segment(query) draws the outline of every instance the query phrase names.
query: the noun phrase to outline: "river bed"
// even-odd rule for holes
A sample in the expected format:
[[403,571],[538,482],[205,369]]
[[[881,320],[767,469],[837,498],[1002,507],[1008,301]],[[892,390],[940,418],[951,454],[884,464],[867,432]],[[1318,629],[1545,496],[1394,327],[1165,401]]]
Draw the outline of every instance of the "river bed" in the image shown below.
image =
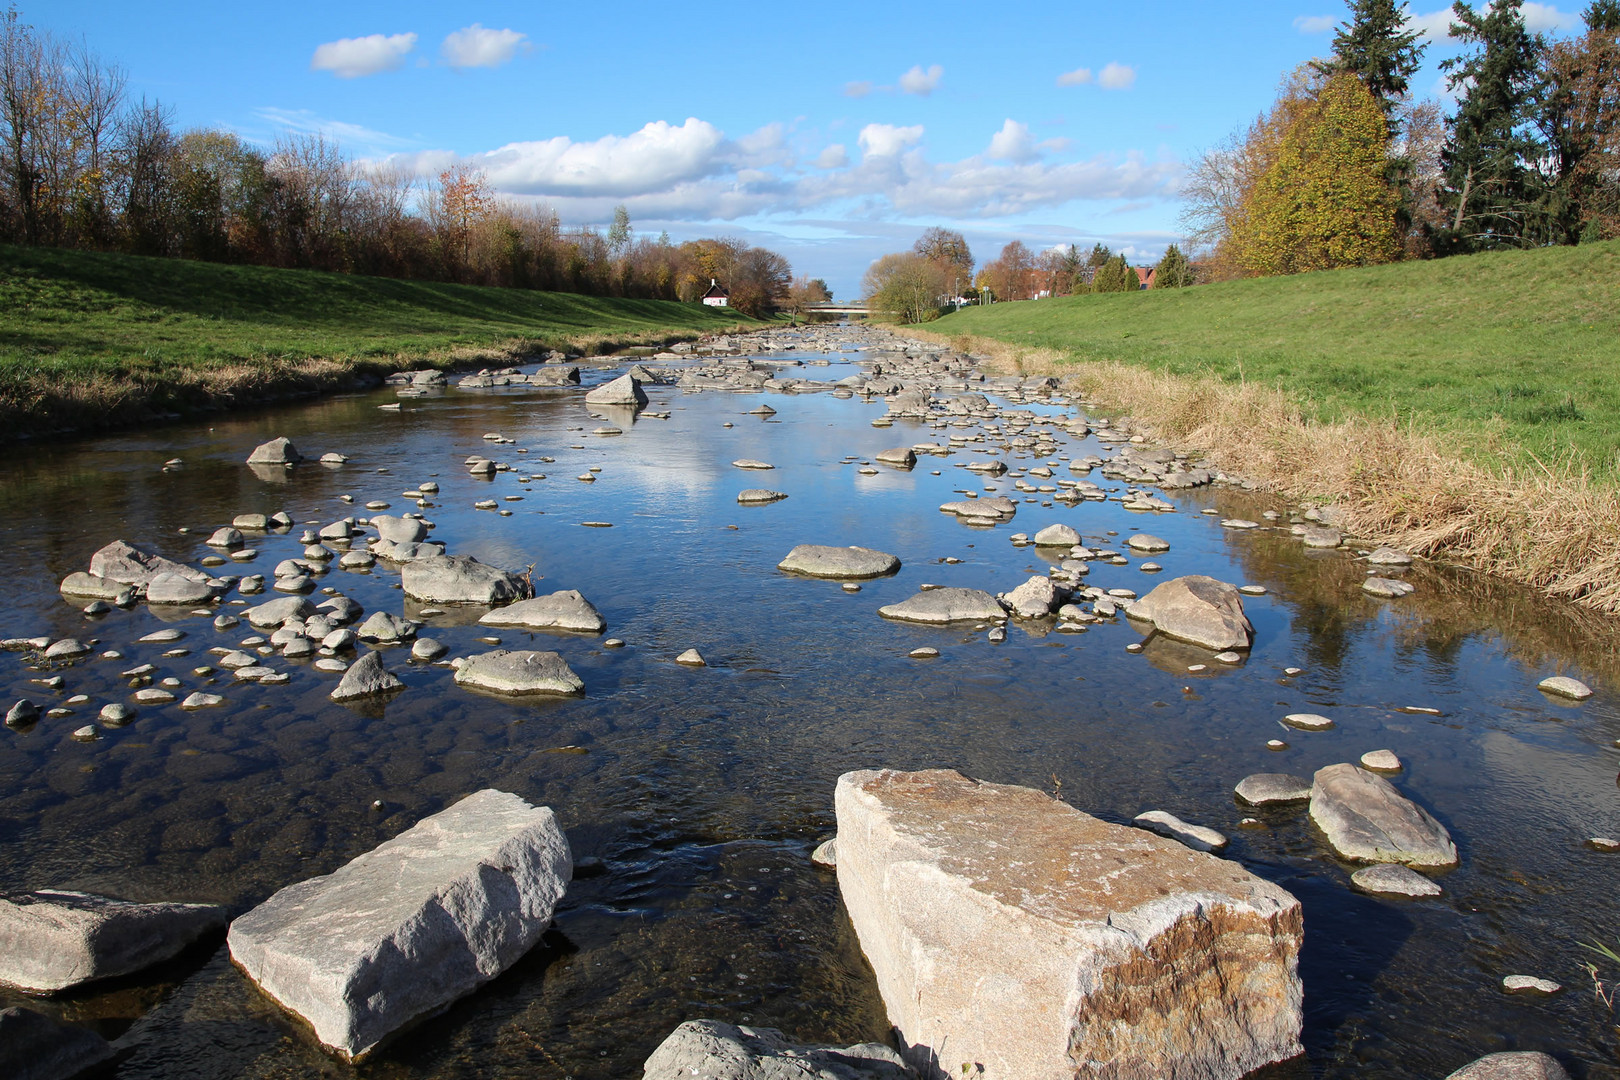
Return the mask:
[[[777,1028],[805,1042],[883,1041],[888,1023],[830,874],[812,867],[808,852],[832,833],[835,778],[849,769],[950,767],[986,780],[1035,786],[1112,822],[1157,808],[1228,834],[1227,857],[1292,891],[1304,904],[1305,1057],[1267,1070],[1267,1076],[1435,1078],[1496,1049],[1547,1050],[1582,1077],[1620,1077],[1614,1014],[1594,997],[1581,941],[1615,941],[1620,857],[1591,849],[1588,837],[1620,835],[1616,638],[1605,620],[1453,568],[1419,564],[1404,575],[1418,590],[1400,601],[1366,597],[1354,550],[1309,551],[1287,529],[1229,530],[1220,521],[1289,507],[1231,485],[1163,493],[1175,512],[1136,513],[1114,501],[1068,504],[960,469],[997,436],[899,470],[869,465],[876,452],[984,429],[873,424],[883,399],[647,388],[657,418],[590,415],[580,389],[444,390],[402,402],[390,388],[135,433],[8,449],[0,476],[0,543],[9,585],[0,599],[0,636],[96,637],[96,649],[49,691],[21,653],[0,654],[4,694],[74,711],[0,736],[0,891],[67,887],[139,900],[217,901],[238,915],[286,884],[327,872],[473,791],[492,786],[556,808],[576,853],[601,867],[572,885],[544,942],[503,976],[356,1067],[336,1062],[232,966],[218,939],[155,971],[51,1000],[0,991],[0,1004],[25,1004],[133,1043],[117,1077],[628,1077],[679,1022],[702,1017]],[[56,585],[114,538],[195,566],[210,532],[241,513],[285,511],[298,525],[252,538],[258,559],[216,572],[262,573],[303,551],[298,534],[345,516],[418,510],[403,492],[431,479],[441,487],[422,511],[451,552],[534,576],[537,592],[579,589],[608,619],[602,637],[495,631],[504,648],[556,649],[587,684],[580,699],[505,701],[456,688],[449,666],[409,662],[409,647],[384,650],[406,690],[382,705],[342,706],[326,699],[340,676],[276,656],[286,684],[258,687],[192,671],[251,633],[197,616],[168,621],[143,606],[89,618]],[[1244,599],[1257,639],[1245,662],[1228,668],[1189,648],[1151,641],[1123,618],[1070,634],[1014,619],[1000,644],[970,626],[930,629],[877,616],[927,583],[1009,591],[1051,560],[1007,538],[1055,523],[1071,524],[1088,544],[1118,549],[1138,529],[1170,541],[1168,553],[1093,564],[1085,584],[1137,591],[1192,572],[1268,590]],[[1438,900],[1398,901],[1359,894],[1300,807],[1256,812],[1234,801],[1233,784],[1256,771],[1304,774],[1385,747],[1405,763],[1394,783],[1448,826],[1462,856]],[[136,720],[88,742],[71,738],[107,702],[132,700],[123,672],[140,664],[228,700],[220,709],[140,706]],[[902,570],[852,591],[775,569],[801,543],[870,546],[900,556]],[[373,610],[416,616],[387,563],[361,573],[334,568],[320,579]],[[348,463],[257,473],[242,464],[255,444],[287,435],[308,458],[340,451]],[[937,508],[966,491],[1023,499],[1012,523],[973,528]],[[1001,452],[1014,471],[1113,451],[1053,427],[1054,453]],[[491,632],[450,611],[421,630],[466,656]],[[847,377],[859,353],[779,354],[799,378]],[[1544,975],[1565,987],[1552,997],[1508,996],[1499,984],[1507,974]],[[1580,705],[1540,693],[1538,679],[1573,674],[1598,690]],[[1279,724],[1293,711],[1332,715],[1334,729],[1306,733]],[[461,465],[473,453],[513,466],[482,480]],[[737,492],[760,486],[789,495],[770,505],[739,506]],[[1017,402],[1041,426],[1076,406]],[[137,643],[165,625],[186,631],[179,643]],[[585,369],[587,385],[618,374],[607,365]],[[733,467],[740,458],[775,464],[767,473]],[[709,667],[672,662],[697,647]]]

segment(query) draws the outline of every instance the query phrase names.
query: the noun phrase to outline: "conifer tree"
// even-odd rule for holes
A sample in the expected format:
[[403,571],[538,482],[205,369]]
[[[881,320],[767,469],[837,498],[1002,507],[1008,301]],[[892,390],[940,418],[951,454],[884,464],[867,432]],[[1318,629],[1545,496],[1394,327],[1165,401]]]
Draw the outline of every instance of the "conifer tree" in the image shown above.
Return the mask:
[[1377,100],[1394,134],[1396,129],[1395,108],[1408,92],[1408,79],[1419,69],[1426,44],[1418,31],[1410,28],[1406,3],[1395,0],[1351,0],[1351,20],[1340,25],[1334,38],[1332,59],[1314,65],[1324,76],[1346,71],[1357,76]]
[[1190,265],[1186,257],[1175,244],[1171,244],[1155,268],[1152,284],[1152,289],[1183,288],[1193,284],[1193,276]]
[[1093,291],[1099,293],[1137,291],[1140,287],[1140,279],[1123,254],[1110,258],[1097,270],[1093,283]]

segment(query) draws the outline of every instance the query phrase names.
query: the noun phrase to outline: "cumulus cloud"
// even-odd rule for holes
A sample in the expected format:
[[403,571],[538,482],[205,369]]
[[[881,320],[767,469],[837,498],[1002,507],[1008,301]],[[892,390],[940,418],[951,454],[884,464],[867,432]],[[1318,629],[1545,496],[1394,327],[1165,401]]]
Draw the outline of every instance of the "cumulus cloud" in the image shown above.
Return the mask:
[[562,135],[548,140],[512,143],[470,160],[485,170],[492,185],[504,191],[549,196],[603,196],[626,197],[658,191],[720,171],[725,165],[718,157],[725,140],[719,129],[704,121],[689,117],[683,125],[675,126],[658,120],[625,137],[609,135],[593,141],[576,142]]
[[863,98],[870,94],[874,88],[874,84],[868,80],[846,82],[843,92],[845,96],[853,98]]
[[415,33],[388,35],[378,33],[362,37],[340,39],[317,46],[311,60],[311,69],[329,71],[341,78],[357,78],[397,69],[402,66],[405,56],[413,49],[418,38]]
[[849,157],[846,147],[842,144],[832,144],[823,149],[814,161],[816,167],[823,169],[832,169],[841,168],[847,165],[849,161]]
[[883,158],[897,155],[920,140],[926,130],[920,125],[901,127],[879,123],[871,123],[862,128],[858,136],[858,143],[865,158]]
[[1000,130],[993,135],[986,153],[989,158],[996,160],[1010,161],[1022,163],[1032,160],[1038,156],[1033,138],[1027,125],[1008,118]]
[[1521,9],[1527,28],[1534,33],[1541,33],[1570,30],[1580,25],[1581,21],[1575,14],[1562,12],[1551,5],[1526,0]]
[[899,82],[900,89],[905,93],[923,96],[927,96],[937,89],[943,77],[943,67],[935,63],[925,70],[919,65],[914,66],[900,77]]
[[526,44],[526,34],[509,29],[491,29],[476,23],[451,33],[441,43],[440,54],[448,65],[459,69],[477,67],[495,68],[511,61],[519,49]]
[[1300,15],[1293,20],[1294,27],[1302,34],[1319,34],[1335,28],[1336,20],[1333,16],[1324,15],[1310,16]]
[[1074,86],[1090,84],[1095,80],[1091,68],[1081,67],[1059,75],[1056,81],[1058,86]]
[[1097,78],[1098,83],[1102,88],[1112,90],[1121,90],[1130,89],[1136,81],[1136,70],[1130,66],[1111,62],[1102,69]]

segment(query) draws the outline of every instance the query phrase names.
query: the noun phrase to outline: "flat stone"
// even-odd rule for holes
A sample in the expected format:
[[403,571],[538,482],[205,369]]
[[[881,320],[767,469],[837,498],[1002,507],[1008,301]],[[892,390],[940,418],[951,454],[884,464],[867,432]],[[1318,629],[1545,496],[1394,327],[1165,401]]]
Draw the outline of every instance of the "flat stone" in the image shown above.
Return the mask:
[[1439,896],[1443,891],[1440,886],[1405,865],[1394,863],[1383,863],[1364,867],[1351,874],[1351,883],[1357,890],[1378,895],[1395,895],[1419,898]]
[[1503,978],[1502,985],[1505,990],[1511,993],[1523,993],[1539,995],[1551,995],[1560,991],[1563,987],[1554,981],[1526,975],[1510,975]]
[[437,603],[503,604],[525,598],[528,594],[528,586],[520,576],[481,563],[468,556],[439,556],[412,560],[401,565],[401,581],[406,595],[419,601]]
[[900,468],[909,469],[915,466],[917,459],[914,451],[908,447],[902,447],[879,451],[873,458],[880,463]]
[[328,875],[288,886],[231,924],[228,940],[232,959],[265,993],[309,1023],[320,1041],[346,1059],[361,1057],[402,1026],[437,1013],[510,967],[541,938],[572,875],[571,850],[550,808],[532,806],[517,796],[487,788],[428,818]]
[[1177,841],[1194,850],[1207,852],[1220,850],[1229,844],[1228,838],[1217,830],[1188,823],[1165,811],[1155,810],[1139,814],[1132,821],[1136,825]]
[[1310,804],[1310,815],[1339,856],[1353,861],[1373,863],[1399,863],[1422,868],[1448,868],[1456,865],[1459,857],[1447,830],[1427,812],[1403,796],[1385,778],[1343,762],[1320,769],[1315,774]]
[[1449,1075],[1445,1080],[1569,1080],[1568,1074],[1555,1058],[1543,1053],[1517,1051],[1496,1053],[1480,1058]]
[[644,1064],[643,1080],[869,1080],[909,1080],[915,1075],[894,1050],[877,1042],[846,1047],[810,1046],[788,1040],[776,1029],[736,1026],[715,1020],[696,1020],[683,1023],[661,1043]]
[[220,706],[224,704],[225,698],[219,695],[199,691],[189,694],[181,703],[181,708],[191,710]]
[[1072,547],[1081,544],[1081,538],[1078,532],[1070,526],[1062,524],[1054,524],[1040,530],[1033,536],[1033,542],[1038,546],[1063,547]]
[[775,465],[754,459],[739,459],[732,462],[733,466],[741,469],[758,470],[771,470],[775,468]]
[[1553,676],[1545,679],[1538,683],[1538,689],[1547,693],[1578,700],[1583,700],[1592,696],[1593,692],[1587,685],[1573,678],[1562,676]]
[[1190,575],[1162,583],[1133,605],[1127,613],[1131,619],[1148,622],[1166,636],[1218,651],[1248,648],[1252,642],[1253,628],[1244,612],[1240,595],[1235,587],[1204,575]]
[[164,572],[153,577],[146,586],[146,597],[149,604],[193,605],[209,601],[218,590],[206,581],[197,581],[188,576],[176,573]]
[[1359,760],[1362,767],[1367,769],[1384,772],[1398,772],[1402,770],[1402,763],[1394,752],[1386,749],[1381,749],[1364,753]]
[[457,670],[454,679],[457,684],[506,695],[548,694],[563,695],[584,693],[584,684],[556,652],[519,650],[496,650],[468,657]]
[[0,897],[0,981],[35,993],[54,993],[93,981],[132,973],[173,957],[205,935],[224,928],[228,918],[223,906],[175,903],[139,904],[75,891],[39,890]]
[[249,465],[291,465],[303,460],[290,440],[284,437],[280,437],[257,446],[246,460]]
[[1283,723],[1301,730],[1326,730],[1335,726],[1334,721],[1329,718],[1318,714],[1302,713],[1287,714],[1283,719]]
[[1316,549],[1332,549],[1340,547],[1343,540],[1342,533],[1336,528],[1321,526],[1305,526],[1301,535],[1305,547]]
[[243,610],[241,614],[254,627],[264,629],[279,627],[290,618],[306,619],[316,613],[317,609],[308,599],[300,596],[291,596],[271,600],[263,604]]
[[1281,804],[1307,801],[1311,796],[1312,781],[1295,775],[1280,773],[1258,773],[1245,777],[1234,789],[1238,798],[1246,804],[1255,805]]
[[404,688],[404,684],[384,667],[382,655],[375,651],[366,653],[347,668],[342,679],[329,696],[333,701],[344,701],[393,692]]
[[836,850],[836,836],[819,844],[811,853],[811,860],[814,865],[827,869],[835,869],[837,861]]
[[92,651],[92,647],[76,638],[64,638],[51,643],[44,651],[44,658],[51,661],[77,658],[85,655]]
[[1409,595],[1415,591],[1415,587],[1411,583],[1401,580],[1374,576],[1364,579],[1361,584],[1362,590],[1371,595],[1382,598],[1399,598]]
[[1015,516],[1018,505],[1006,496],[993,496],[994,497],[963,500],[944,503],[940,507],[940,511],[967,518],[988,518],[1002,520],[1009,520]]
[[1150,553],[1157,553],[1170,550],[1170,543],[1154,535],[1142,533],[1130,535],[1125,541],[1125,546],[1137,552]]
[[587,404],[644,407],[649,403],[649,399],[641,387],[641,382],[632,375],[627,373],[586,393],[585,400]]
[[76,571],[67,575],[60,584],[59,591],[66,596],[95,599],[109,602],[114,601],[131,587],[128,584],[82,571]]
[[786,494],[768,489],[747,489],[738,494],[737,501],[743,504],[761,504],[773,502],[788,498]]
[[943,624],[959,621],[977,621],[1005,618],[1006,612],[992,594],[979,589],[945,587],[922,591],[901,603],[879,607],[879,614],[887,619],[934,624]]
[[70,1080],[95,1073],[114,1058],[116,1051],[103,1037],[85,1027],[71,1024],[61,1024],[36,1011],[21,1007],[0,1009],[0,1075],[10,1080]]
[[843,547],[806,544],[797,546],[777,565],[780,570],[821,578],[873,578],[899,572],[901,561],[893,555],[873,549],[855,546]]
[[535,630],[551,630],[590,633],[599,633],[605,630],[606,621],[597,609],[576,590],[564,590],[544,596],[539,596],[490,611],[478,620],[481,625],[497,627],[513,627]]
[[1412,557],[1404,551],[1388,546],[1382,546],[1375,549],[1367,556],[1366,560],[1370,565],[1381,566],[1410,566],[1413,561]]
[[[847,773],[836,786],[840,892],[908,1060],[927,1075],[957,1074],[958,1062],[979,1063],[988,1077],[1023,1078],[1106,1076],[1122,1080],[1175,1077],[1232,1080],[1300,1053],[1302,987],[1297,972],[1303,913],[1295,897],[1232,863],[1142,830],[1101,821],[1029,788],[980,783],[946,770],[906,773],[888,770]],[[932,1047],[945,1051],[936,1065]]]

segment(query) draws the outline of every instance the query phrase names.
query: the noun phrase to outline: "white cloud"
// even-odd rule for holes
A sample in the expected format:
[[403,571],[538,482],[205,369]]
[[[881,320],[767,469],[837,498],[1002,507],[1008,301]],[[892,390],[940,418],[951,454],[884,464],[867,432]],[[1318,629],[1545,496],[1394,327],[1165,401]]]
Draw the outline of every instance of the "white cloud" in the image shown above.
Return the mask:
[[402,66],[405,57],[414,47],[418,36],[414,33],[384,35],[379,33],[357,38],[347,38],[321,44],[315,49],[310,65],[312,70],[326,70],[341,78],[357,78],[397,69]]
[[815,160],[816,167],[823,169],[832,169],[841,168],[848,164],[849,158],[846,147],[842,144],[832,144],[823,149]]
[[915,66],[901,76],[899,80],[900,89],[905,93],[923,96],[927,96],[937,89],[942,79],[943,67],[935,63],[925,71],[920,65]]
[[920,125],[901,127],[873,122],[863,127],[858,136],[858,143],[865,158],[881,158],[894,156],[920,140],[926,130]]
[[1023,163],[1032,160],[1038,156],[1033,139],[1027,125],[1008,118],[1000,130],[992,136],[986,154],[991,159]]
[[1334,28],[1337,20],[1332,16],[1325,15],[1311,16],[1300,15],[1293,20],[1294,27],[1302,34],[1318,34],[1323,33]]
[[862,98],[870,94],[874,88],[873,82],[865,80],[852,81],[845,84],[843,92],[845,96],[853,98]]
[[1421,36],[1432,41],[1445,40],[1449,34],[1449,27],[1453,19],[1452,10],[1448,7],[1428,14],[1411,14],[1408,28],[1418,31]]
[[1580,25],[1581,21],[1575,14],[1562,12],[1551,5],[1526,0],[1521,8],[1527,29],[1534,33],[1570,30]]
[[725,137],[712,124],[691,117],[679,128],[662,121],[649,123],[637,132],[624,137],[609,135],[590,142],[575,142],[563,136],[541,141],[512,143],[488,153],[471,157],[469,161],[485,170],[492,184],[503,191],[550,196],[601,196],[626,197],[659,191],[721,171],[726,165],[718,157]]
[[1069,86],[1088,85],[1094,81],[1093,73],[1090,68],[1081,67],[1059,75],[1056,81],[1058,86]]
[[1116,90],[1130,89],[1136,81],[1136,72],[1134,68],[1127,65],[1111,62],[1101,70],[1098,76],[1098,85],[1105,89]]
[[318,134],[337,142],[343,149],[365,156],[382,155],[412,146],[412,141],[352,123],[323,117],[309,110],[292,110],[273,107],[263,107],[254,111],[256,115],[281,130],[303,134]]
[[469,26],[450,33],[441,44],[440,54],[448,65],[458,69],[476,67],[494,68],[509,62],[526,42],[526,34],[509,29],[491,29],[475,23]]

